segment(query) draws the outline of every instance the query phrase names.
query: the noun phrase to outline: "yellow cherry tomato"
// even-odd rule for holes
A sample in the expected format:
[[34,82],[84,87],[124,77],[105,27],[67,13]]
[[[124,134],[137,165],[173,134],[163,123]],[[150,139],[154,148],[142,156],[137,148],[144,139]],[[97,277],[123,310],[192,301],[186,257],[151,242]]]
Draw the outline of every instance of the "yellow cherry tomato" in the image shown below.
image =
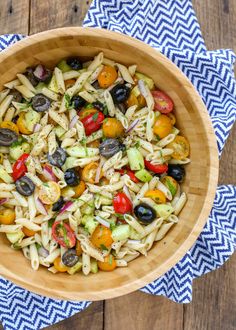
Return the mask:
[[90,108],[90,109],[83,108],[80,112],[79,110],[79,114],[80,120],[86,117],[91,114],[94,114],[98,112],[98,110],[94,108]]
[[157,118],[153,128],[154,133],[161,139],[167,136],[171,133],[172,129],[173,125],[172,127],[171,119],[166,115],[160,114]]
[[5,208],[1,209],[0,210],[0,224],[6,225],[10,225],[14,223],[16,217],[15,215],[15,211],[11,209]]
[[148,197],[154,200],[156,203],[161,204],[167,203],[166,202],[166,198],[164,194],[161,190],[157,189],[155,190],[149,190],[145,193],[145,197]]
[[67,89],[71,87],[75,84],[76,80],[74,79],[67,79],[69,80],[65,80],[65,88]]
[[[98,163],[96,162],[91,162],[91,163],[85,166],[82,170],[81,177],[83,181],[88,182],[94,184],[95,182],[96,172],[98,167]],[[103,175],[102,171],[101,170],[100,177],[100,179]]]
[[104,257],[104,262],[100,261],[98,261],[98,268],[103,271],[113,271],[116,267],[117,266],[116,261],[114,258],[115,257],[111,254],[107,255],[109,256]]
[[100,249],[103,249],[103,247],[109,248],[113,242],[112,235],[112,233],[110,229],[102,225],[98,225],[94,231],[91,237],[91,241],[94,246]]
[[102,70],[98,76],[98,82],[101,88],[106,88],[112,85],[117,78],[118,76],[117,72],[115,68],[109,65],[105,65]]
[[104,136],[108,138],[116,138],[122,136],[124,132],[124,128],[120,121],[115,118],[106,118],[103,123],[102,128]]
[[29,130],[26,125],[25,118],[25,112],[21,112],[19,115],[19,117],[16,124],[20,132],[21,133],[27,135],[31,134],[33,132]]
[[57,257],[54,261],[54,266],[57,271],[62,272],[66,272],[69,268],[62,263],[61,258],[62,257]]
[[77,198],[80,197],[85,190],[86,188],[86,186],[84,181],[80,181],[80,182],[77,186],[73,187],[71,187],[75,193],[73,197],[73,198]]
[[25,227],[23,227],[22,230],[25,235],[26,236],[30,237],[35,235],[36,233],[36,232]]
[[126,106],[129,107],[136,105],[138,106],[139,104],[137,97],[134,95],[135,94],[131,92],[129,96],[129,97],[126,102]]
[[141,94],[137,97],[139,106],[141,108],[146,106],[146,100],[142,94]]
[[82,250],[81,246],[80,241],[77,241],[76,244],[76,254],[77,256],[81,256],[83,251]]
[[170,112],[170,113],[167,114],[167,115],[170,119],[173,126],[174,126],[176,122],[176,118],[174,114]]
[[42,202],[43,203],[49,205],[53,204],[60,198],[61,192],[60,187],[56,182],[52,181],[48,181],[48,182],[42,184],[39,189],[39,197]]
[[178,184],[176,180],[172,177],[170,176],[166,176],[162,178],[161,181],[164,185],[168,188],[172,195],[173,197],[176,193],[178,188]]
[[95,140],[87,144],[88,147],[94,148],[98,148],[100,144],[100,142],[98,138],[97,140]]
[[10,121],[4,121],[0,124],[0,128],[5,128],[13,131],[17,133],[18,134],[19,134],[19,130],[16,124]]
[[167,148],[173,149],[174,151],[171,155],[172,158],[179,160],[183,159],[189,156],[190,148],[189,142],[188,141],[185,137],[181,136],[176,136],[174,140],[170,143],[167,146]]

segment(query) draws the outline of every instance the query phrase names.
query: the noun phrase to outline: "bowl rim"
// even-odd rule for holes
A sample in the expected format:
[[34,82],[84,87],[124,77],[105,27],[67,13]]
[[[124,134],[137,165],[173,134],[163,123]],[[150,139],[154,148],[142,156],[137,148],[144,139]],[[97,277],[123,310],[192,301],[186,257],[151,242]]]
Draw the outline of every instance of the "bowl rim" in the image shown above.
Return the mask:
[[74,292],[73,297],[68,298],[68,292],[62,289],[57,293],[48,287],[39,285],[36,280],[34,284],[29,283],[26,278],[21,278],[15,273],[4,266],[0,264],[0,273],[9,280],[24,288],[42,295],[57,299],[86,300],[94,300],[109,299],[130,293],[157,279],[173,267],[187,252],[194,244],[206,223],[212,207],[215,196],[218,181],[219,167],[218,149],[215,135],[210,117],[207,111],[206,107],[197,91],[190,81],[178,67],[159,51],[141,41],[127,35],[99,28],[71,27],[65,27],[45,31],[35,34],[21,40],[7,48],[0,53],[0,63],[13,54],[25,47],[34,45],[45,40],[53,39],[57,37],[67,37],[81,35],[86,36],[101,37],[101,32],[104,37],[108,39],[115,39],[121,42],[132,46],[146,52],[155,60],[159,61],[163,60],[181,84],[187,94],[191,93],[191,97],[201,110],[200,116],[204,118],[203,125],[208,137],[207,144],[210,151],[208,167],[211,167],[214,163],[214,171],[209,171],[208,187],[206,193],[207,198],[205,199],[202,210],[197,221],[186,239],[176,250],[171,257],[164,261],[159,267],[139,278],[132,281],[132,283],[122,284],[117,291],[112,288],[104,289],[101,294],[93,291],[79,292]]

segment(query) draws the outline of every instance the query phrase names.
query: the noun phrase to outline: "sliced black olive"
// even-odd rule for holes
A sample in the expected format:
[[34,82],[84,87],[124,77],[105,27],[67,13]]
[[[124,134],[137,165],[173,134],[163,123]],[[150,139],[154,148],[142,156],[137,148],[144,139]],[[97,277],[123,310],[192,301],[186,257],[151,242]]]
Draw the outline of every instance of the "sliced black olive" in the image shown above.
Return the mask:
[[79,183],[80,179],[78,174],[74,168],[70,168],[72,169],[67,169],[64,174],[64,178],[66,183],[67,183],[68,186],[77,186]]
[[177,182],[182,182],[184,180],[185,174],[185,170],[183,166],[177,165],[168,165],[168,172],[167,172],[169,176],[173,177]]
[[35,189],[35,184],[32,182],[33,181],[26,176],[23,176],[15,182],[16,188],[16,189],[20,194],[24,196],[28,196],[32,195]]
[[61,196],[57,202],[53,204],[52,211],[54,212],[58,211],[62,208],[65,203],[65,201],[63,197]]
[[23,98],[21,93],[15,89],[12,89],[11,93],[9,94],[12,95],[13,95],[13,97],[12,101],[20,103],[21,101],[22,103]]
[[71,100],[71,102],[73,105],[74,109],[78,110],[79,109],[85,105],[87,103],[86,100],[81,97],[82,96],[77,95],[75,96],[73,96]]
[[117,104],[125,102],[128,98],[130,94],[131,89],[124,84],[118,84],[112,88],[110,92],[112,97],[115,104]]
[[93,107],[102,112],[104,111],[104,107],[103,103],[100,102],[100,101],[96,101],[92,103]]
[[120,150],[123,151],[125,150],[125,145],[121,143],[120,142],[120,141],[114,138],[109,138],[102,142],[99,147],[99,151],[100,155],[101,155],[106,158],[110,158],[111,157],[120,151]]
[[39,81],[35,76],[34,73],[34,69],[30,67],[29,66],[26,70],[26,73],[25,74],[33,86],[36,87]]
[[58,147],[54,153],[50,155],[49,153],[47,157],[51,165],[55,166],[60,167],[65,163],[67,157],[66,152],[63,148]]
[[156,212],[152,207],[145,203],[140,203],[139,205],[135,206],[134,211],[134,213],[138,219],[141,224],[147,225],[151,223],[156,217]]
[[79,258],[76,254],[76,251],[74,249],[70,249],[66,251],[62,256],[62,262],[65,266],[69,267],[73,267],[79,260]]
[[42,112],[46,111],[50,108],[51,102],[46,96],[40,93],[36,95],[32,98],[32,108],[37,112]]
[[67,64],[74,70],[78,70],[82,69],[82,65],[78,57],[70,57],[72,58],[68,58],[66,61]]
[[9,146],[14,142],[18,140],[18,136],[17,133],[9,129],[3,128],[1,128],[0,131],[0,146]]

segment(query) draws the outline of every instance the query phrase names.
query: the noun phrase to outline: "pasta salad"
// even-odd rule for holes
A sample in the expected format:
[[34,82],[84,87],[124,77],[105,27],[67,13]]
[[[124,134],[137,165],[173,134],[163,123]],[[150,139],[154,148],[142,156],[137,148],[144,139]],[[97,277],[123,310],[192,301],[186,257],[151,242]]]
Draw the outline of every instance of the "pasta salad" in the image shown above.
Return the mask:
[[13,249],[21,249],[25,257],[30,261],[32,268],[36,271],[41,264],[53,273],[66,272],[72,275],[81,271],[86,275],[103,271],[111,271],[118,267],[126,267],[129,262],[141,255],[146,255],[156,241],[161,240],[178,220],[178,216],[187,199],[186,193],[181,191],[180,183],[184,180],[185,174],[184,164],[189,163],[189,143],[175,125],[174,104],[171,98],[165,93],[157,88],[151,78],[139,72],[135,64],[128,67],[104,57],[104,53],[99,53],[93,60],[82,63],[78,57],[71,57],[63,60],[52,70],[41,64],[16,75],[16,79],[5,84],[0,96],[0,232],[5,233]]

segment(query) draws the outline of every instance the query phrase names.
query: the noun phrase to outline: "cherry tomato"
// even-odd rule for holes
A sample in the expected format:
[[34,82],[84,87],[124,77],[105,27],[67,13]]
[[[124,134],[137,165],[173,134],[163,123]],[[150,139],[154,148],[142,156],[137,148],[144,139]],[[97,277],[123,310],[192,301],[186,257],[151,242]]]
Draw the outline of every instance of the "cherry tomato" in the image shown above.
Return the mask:
[[145,195],[143,196],[148,197],[152,199],[157,203],[161,204],[165,204],[166,202],[166,198],[164,194],[161,190],[157,189],[155,190],[148,190],[145,194]]
[[137,105],[139,109],[145,106],[146,105],[146,101],[142,94],[140,94],[140,95],[136,97],[134,94],[134,93],[131,92],[129,97],[127,101],[126,102],[126,106],[129,107],[134,106],[132,105]]
[[49,182],[44,183],[40,186],[38,195],[42,203],[49,205],[53,204],[59,199],[61,194],[60,187],[56,182],[52,181],[47,181]]
[[25,112],[21,112],[19,115],[19,117],[16,124],[20,132],[21,133],[27,135],[31,134],[33,132],[31,131],[27,128],[27,126],[25,120]]
[[160,174],[167,172],[168,168],[168,165],[166,164],[152,164],[149,160],[148,162],[145,158],[144,161],[146,169],[147,169],[155,173]]
[[77,186],[73,187],[70,187],[74,190],[75,194],[73,197],[73,198],[77,198],[80,197],[85,190],[86,188],[85,182],[84,181],[80,181],[80,182]]
[[69,225],[64,222],[60,221],[55,221],[52,226],[52,235],[55,241],[60,245],[67,248],[71,248],[75,246],[76,242],[76,239],[74,231],[73,231]]
[[180,160],[185,158],[189,156],[190,148],[189,142],[188,141],[185,137],[181,136],[176,136],[174,140],[170,143],[167,146],[167,148],[173,149],[174,151],[171,156],[172,157],[175,159]]
[[97,112],[93,114],[91,112],[91,114],[87,116],[80,120],[83,124],[85,129],[85,132],[87,136],[90,135],[100,129],[101,126],[103,121],[105,118],[104,114],[101,112]]
[[116,69],[113,67],[109,65],[105,65],[102,70],[98,76],[98,82],[101,88],[106,88],[112,85],[117,78],[118,75]]
[[71,87],[75,84],[76,80],[74,79],[67,79],[69,80],[65,80],[65,88],[67,89]]
[[26,161],[29,156],[29,154],[25,153],[24,154],[20,156],[16,162],[14,164],[12,169],[13,171],[12,176],[14,181],[18,180],[20,178],[25,175],[26,171],[27,173],[27,168],[25,164]]
[[9,225],[13,224],[15,220],[16,216],[15,215],[15,211],[11,209],[5,208],[1,209],[0,210],[0,224]]
[[68,267],[63,264],[61,260],[61,258],[59,255],[54,261],[54,266],[57,271],[62,272],[66,272],[68,269]]
[[134,172],[129,169],[122,169],[117,171],[122,175],[127,174],[133,182],[138,183],[139,181],[140,180],[136,177]]
[[100,249],[103,249],[103,247],[109,248],[113,242],[112,236],[112,233],[110,229],[102,225],[98,225],[94,231],[90,239],[92,244],[96,247]]
[[155,90],[157,91],[152,91],[152,93],[154,100],[155,105],[154,106],[154,110],[159,111],[162,113],[166,114],[172,111],[174,107],[174,104],[171,98],[165,93],[161,91]]
[[154,124],[153,129],[154,133],[161,139],[167,136],[171,133],[173,127],[171,121],[171,120],[168,116],[164,115],[159,115],[161,116],[158,116]]
[[[88,182],[94,184],[95,182],[96,172],[98,167],[98,163],[96,162],[91,162],[91,163],[86,165],[83,169],[82,172],[81,177],[83,181]],[[100,177],[100,179],[103,175],[102,171],[101,170]]]
[[99,111],[95,108],[83,108],[78,114],[80,118],[80,120],[88,116],[88,115],[97,113]]
[[110,254],[105,257],[104,258],[104,262],[100,261],[98,261],[98,268],[103,271],[113,271],[116,267],[117,266],[116,261],[114,258],[115,257],[111,254]]
[[81,246],[80,241],[77,241],[76,244],[76,254],[77,256],[81,256],[83,251],[82,250]]
[[161,181],[164,185],[168,188],[172,195],[173,197],[176,193],[178,188],[178,184],[176,180],[170,176],[166,176],[162,178]]
[[121,192],[120,192],[116,194],[113,199],[113,206],[116,214],[117,213],[123,214],[132,212],[132,207],[133,209],[132,203],[125,193]]
[[102,128],[104,136],[108,138],[116,138],[122,136],[124,132],[124,128],[120,121],[115,118],[106,118],[103,123]]
[[25,236],[30,237],[35,235],[36,233],[36,232],[25,227],[23,227],[22,230],[25,235]]
[[0,128],[5,128],[13,131],[17,133],[18,134],[19,134],[19,130],[16,124],[10,121],[4,121],[0,124]]

